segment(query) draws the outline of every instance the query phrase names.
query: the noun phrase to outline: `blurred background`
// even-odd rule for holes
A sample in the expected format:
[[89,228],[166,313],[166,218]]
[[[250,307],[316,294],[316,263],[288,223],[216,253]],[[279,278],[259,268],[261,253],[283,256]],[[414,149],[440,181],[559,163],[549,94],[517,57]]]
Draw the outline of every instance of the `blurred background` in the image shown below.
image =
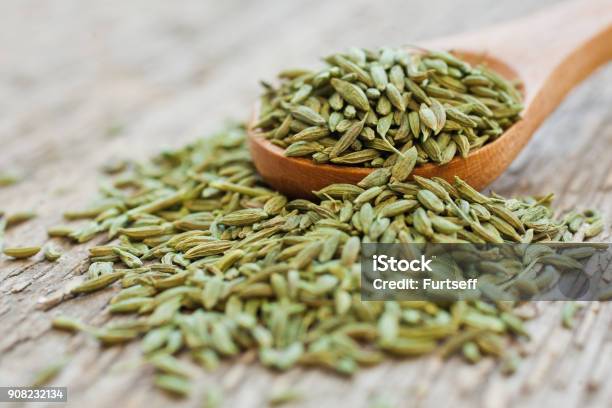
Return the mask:
[[[14,245],[45,239],[45,227],[60,222],[63,209],[81,207],[95,195],[100,166],[117,157],[145,158],[165,148],[176,147],[218,129],[227,118],[246,120],[260,89],[258,80],[272,80],[281,68],[317,66],[321,57],[350,46],[370,47],[415,44],[434,37],[473,30],[529,14],[560,2],[553,0],[514,0],[342,1],[310,0],[289,1],[115,0],[1,0],[0,5],[0,170],[13,169],[24,175],[23,182],[0,191],[0,206],[7,211],[34,208],[39,214],[39,223],[13,229]],[[510,169],[491,188],[502,194],[556,193],[558,207],[599,207],[609,221],[612,214],[612,66],[606,65],[575,89],[540,129]],[[62,270],[51,273],[39,265],[25,272],[9,270],[15,266],[0,265],[7,272],[0,282],[0,383],[25,384],[49,356],[66,349],[67,337],[48,333],[48,316],[35,310],[35,301],[68,276],[85,256],[85,248],[78,249]],[[151,393],[149,379],[137,370],[125,375],[106,375],[116,362],[135,358],[137,349],[115,350],[99,355],[95,343],[89,343],[62,379],[70,386],[73,405],[87,402],[99,406],[121,403],[163,406],[169,401]],[[414,394],[410,387],[431,368],[431,362],[419,360],[369,370],[351,382],[310,371],[288,376],[303,388],[317,390],[311,406],[364,401],[375,390],[389,389],[394,401],[410,401]],[[483,401],[497,406],[517,397],[527,377],[496,378],[491,366],[468,367],[454,363],[435,375],[437,379],[425,403],[442,404],[450,397],[460,405]],[[581,355],[565,353],[563,368],[548,380],[537,393],[519,399],[523,404],[604,405],[606,395],[593,399],[584,393],[584,384],[603,347],[609,315],[599,314],[600,329],[589,336],[592,340]],[[229,400],[237,406],[257,405],[260,391],[279,379],[265,370],[228,368],[208,378],[234,387]],[[533,351],[543,350],[571,335],[557,332],[558,307],[544,307],[543,318],[538,319]],[[37,281],[7,302],[6,294],[22,281]],[[544,364],[535,358],[524,372],[528,373]],[[103,307],[106,299],[96,298],[97,306]],[[239,385],[248,379],[251,388]]]
[[[415,43],[431,38],[476,29],[531,13],[559,2],[555,0],[501,2],[488,0],[378,1],[355,0],[330,2],[321,0],[288,1],[183,1],[179,3],[153,0],[117,1],[82,1],[4,0],[0,5],[0,161],[4,167],[28,165],[27,172],[38,172],[44,164],[47,175],[63,173],[54,165],[69,158],[84,157],[95,146],[105,146],[79,165],[82,169],[93,168],[130,145],[130,154],[145,157],[165,146],[176,146],[219,127],[225,117],[247,119],[253,100],[258,96],[260,79],[271,80],[280,69],[298,66],[318,66],[320,57],[353,45],[369,47]],[[610,67],[601,70],[579,90],[593,107],[610,105],[612,91]],[[575,137],[581,128],[555,136],[555,149],[569,143],[570,149],[549,151],[560,155],[571,153],[584,138]],[[580,100],[574,96],[561,109],[567,109]],[[542,141],[538,136],[529,147]]]

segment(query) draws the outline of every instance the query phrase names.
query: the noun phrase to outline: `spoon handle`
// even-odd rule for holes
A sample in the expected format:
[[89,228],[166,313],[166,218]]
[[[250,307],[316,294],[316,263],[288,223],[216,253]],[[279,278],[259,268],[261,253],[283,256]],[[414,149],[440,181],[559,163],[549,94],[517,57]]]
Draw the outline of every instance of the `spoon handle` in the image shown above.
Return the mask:
[[440,40],[440,44],[463,50],[483,53],[500,59],[512,69],[524,83],[525,105],[529,105],[536,101],[543,104],[540,114],[544,117],[554,109],[572,87],[581,81],[600,65],[612,59],[612,0],[575,0],[565,2],[532,15],[499,25],[491,29],[448,38]]

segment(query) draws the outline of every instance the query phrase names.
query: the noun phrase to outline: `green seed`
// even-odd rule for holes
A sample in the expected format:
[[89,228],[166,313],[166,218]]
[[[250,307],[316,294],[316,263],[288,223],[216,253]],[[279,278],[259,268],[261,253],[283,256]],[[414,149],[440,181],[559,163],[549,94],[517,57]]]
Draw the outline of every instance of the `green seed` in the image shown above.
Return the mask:
[[39,253],[42,248],[38,246],[33,247],[23,247],[5,248],[3,252],[8,256],[17,259],[24,259],[32,257]]
[[58,260],[62,255],[61,251],[55,247],[51,245],[48,245],[45,250],[44,255],[46,260],[50,262],[54,262]]
[[105,288],[110,285],[114,282],[120,279],[124,276],[124,272],[111,272],[113,273],[108,273],[96,278],[86,281],[72,289],[70,293],[76,294],[93,292]]
[[[533,244],[512,251],[488,251],[475,270],[446,262],[443,254],[433,265],[433,277],[456,272],[467,278],[478,274],[485,299],[496,294],[536,294],[585,261],[589,253],[571,248],[557,252],[538,242],[577,239],[588,226],[602,219],[597,212],[574,213],[578,216],[558,218],[549,206],[551,197],[508,199],[495,194],[481,194],[460,179],[451,182],[414,176],[414,181],[409,180],[412,161],[432,160],[423,149],[424,144],[445,152],[456,140],[445,130],[436,135],[416,114],[413,105],[427,102],[412,94],[402,94],[409,112],[388,112],[390,124],[384,140],[374,133],[371,115],[357,109],[343,132],[356,123],[363,123],[357,138],[337,158],[387,167],[376,168],[358,184],[332,184],[314,193],[316,198],[291,200],[264,184],[247,154],[244,128],[232,127],[215,136],[173,152],[166,152],[148,163],[127,166],[101,193],[115,204],[95,216],[96,220],[75,231],[60,230],[77,239],[91,239],[108,232],[116,240],[90,248],[89,279],[72,290],[73,294],[94,292],[119,281],[122,287],[109,302],[107,312],[130,314],[99,329],[62,316],[53,320],[55,329],[87,332],[107,346],[139,341],[146,359],[156,367],[156,385],[172,393],[185,396],[191,388],[191,366],[183,361],[185,354],[205,369],[214,369],[221,359],[249,353],[265,365],[281,371],[299,365],[312,365],[350,376],[362,366],[383,362],[386,355],[413,356],[438,352],[442,356],[459,353],[472,363],[488,354],[505,360],[512,349],[506,340],[528,334],[512,303],[471,300],[362,302],[359,265],[362,243],[414,243],[445,242],[473,244],[519,239]],[[316,74],[296,71],[285,74],[295,80],[293,90],[303,89],[296,102],[325,117],[334,109],[312,79]],[[429,68],[416,58],[405,60],[398,54],[384,51],[384,55],[366,56],[365,65],[376,59],[385,70],[416,65],[406,75],[421,75],[434,82],[444,65],[437,62]],[[330,87],[330,80],[345,77],[347,83],[358,84],[358,75],[336,67],[318,80]],[[284,105],[262,107],[271,123],[286,124]],[[417,138],[395,139],[401,125],[411,134],[410,114],[415,112],[420,131]],[[330,133],[313,143],[328,155],[339,139]],[[476,108],[459,98],[456,106],[439,99],[472,118]],[[297,119],[291,120],[287,138],[312,126]],[[449,78],[460,80],[457,66],[440,57],[446,64]],[[431,96],[428,108],[435,113],[436,97]],[[304,84],[314,87],[306,97]],[[525,264],[538,267],[523,273]],[[388,85],[397,82],[388,72]],[[438,79],[457,85],[447,78]]]

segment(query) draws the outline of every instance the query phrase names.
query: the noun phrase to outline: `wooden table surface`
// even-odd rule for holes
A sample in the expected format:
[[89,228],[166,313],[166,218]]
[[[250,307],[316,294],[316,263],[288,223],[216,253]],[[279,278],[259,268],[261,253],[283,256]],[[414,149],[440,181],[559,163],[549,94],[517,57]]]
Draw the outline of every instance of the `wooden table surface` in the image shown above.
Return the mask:
[[[79,1],[3,0],[0,5],[0,170],[17,169],[26,177],[20,184],[0,189],[0,209],[10,212],[34,208],[39,218],[8,230],[5,242],[13,246],[44,243],[47,227],[61,222],[61,211],[83,207],[94,196],[100,176],[99,167],[115,156],[147,157],[166,147],[176,147],[218,128],[227,117],[246,118],[259,90],[258,79],[271,79],[280,68],[308,65],[315,66],[319,57],[350,46],[400,45],[481,27],[533,12],[556,1],[379,1],[363,0],[330,2],[324,0],[266,1]],[[435,358],[394,361],[363,371],[350,380],[316,370],[296,369],[280,376],[249,362],[249,356],[221,367],[218,371],[199,375],[195,395],[188,401],[176,401],[152,389],[150,368],[139,366],[138,344],[102,350],[86,335],[73,336],[50,330],[50,317],[62,313],[99,324],[109,319],[102,311],[111,294],[110,290],[63,303],[46,312],[37,308],[38,299],[58,292],[86,267],[87,245],[72,247],[60,242],[68,252],[57,264],[0,259],[0,386],[28,385],[35,371],[69,353],[73,359],[52,385],[69,386],[69,406],[200,406],[204,392],[211,387],[223,387],[227,407],[263,406],[270,391],[290,387],[307,395],[298,406],[366,406],[377,398],[399,406],[610,406],[612,399],[612,303],[586,303],[574,331],[560,328],[560,303],[531,304],[539,316],[528,324],[534,336],[525,348],[529,355],[517,374],[507,379],[499,374],[496,364],[488,359],[472,367],[455,358],[442,366]],[[608,64],[580,85],[548,120],[509,170],[491,188],[506,195],[555,192],[557,208],[597,207],[607,216],[604,240],[609,241],[612,202],[612,66]]]

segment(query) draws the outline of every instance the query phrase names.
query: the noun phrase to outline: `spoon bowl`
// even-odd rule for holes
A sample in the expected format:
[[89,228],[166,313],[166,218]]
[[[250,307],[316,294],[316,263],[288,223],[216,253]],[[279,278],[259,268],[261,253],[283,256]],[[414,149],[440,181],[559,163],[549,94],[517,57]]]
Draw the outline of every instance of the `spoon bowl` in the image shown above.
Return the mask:
[[[463,179],[475,188],[481,190],[501,175],[527,143],[544,119],[550,114],[572,87],[581,81],[600,65],[612,59],[612,2],[576,0],[524,19],[510,22],[491,30],[428,42],[425,47],[432,49],[451,49],[454,54],[474,65],[485,64],[507,79],[520,81],[524,100],[523,118],[506,130],[500,137],[478,149],[471,151],[467,158],[456,157],[445,165],[427,164],[415,167],[413,174],[425,177],[440,177],[452,182],[455,175]],[[357,183],[374,169],[362,167],[327,164],[317,164],[309,158],[289,157],[284,156],[284,150],[265,139],[252,127],[259,115],[259,108],[256,104],[248,131],[249,145],[255,166],[264,179],[276,189],[291,197],[313,197],[312,192],[334,183]]]

